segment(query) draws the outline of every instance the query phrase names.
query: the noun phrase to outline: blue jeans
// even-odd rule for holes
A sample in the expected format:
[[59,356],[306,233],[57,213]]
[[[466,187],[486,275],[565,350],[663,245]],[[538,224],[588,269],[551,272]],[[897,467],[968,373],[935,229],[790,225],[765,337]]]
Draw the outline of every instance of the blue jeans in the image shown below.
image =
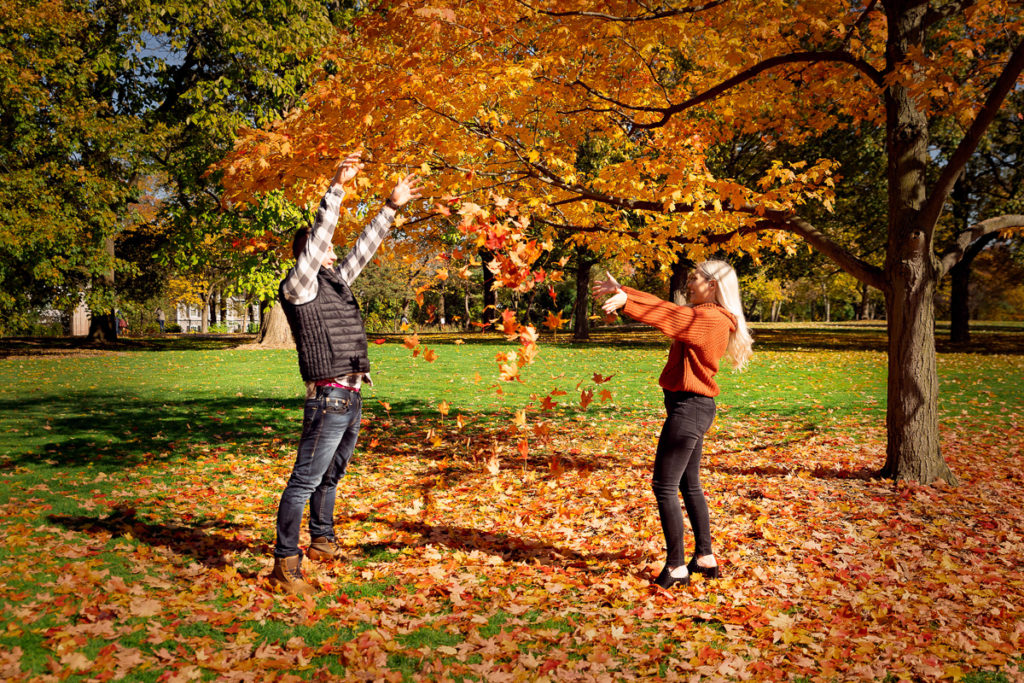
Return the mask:
[[686,564],[684,549],[684,526],[679,497],[681,491],[695,538],[695,557],[712,554],[708,506],[700,483],[699,474],[704,436],[715,418],[716,406],[713,398],[689,392],[665,391],[666,418],[658,443],[653,472],[652,486],[658,505],[660,517],[667,548],[667,565],[673,568]]
[[299,442],[296,460],[289,480],[281,498],[278,511],[274,557],[281,558],[302,554],[298,546],[300,525],[306,502],[310,502],[309,531],[312,538],[323,537],[334,538],[333,522],[337,482],[345,472],[353,453],[360,429],[362,402],[360,393],[337,387],[317,387],[316,396],[305,401],[302,435]]

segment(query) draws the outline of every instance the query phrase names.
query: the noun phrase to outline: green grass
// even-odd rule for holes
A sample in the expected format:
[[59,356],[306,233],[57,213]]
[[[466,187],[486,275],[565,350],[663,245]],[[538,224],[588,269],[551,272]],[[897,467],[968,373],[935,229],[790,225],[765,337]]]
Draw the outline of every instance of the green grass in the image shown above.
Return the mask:
[[[47,473],[46,465],[77,473],[85,467],[101,471],[167,458],[191,444],[215,445],[230,449],[275,435],[290,440],[301,424],[302,388],[293,351],[171,349],[155,352],[139,350],[88,356],[11,356],[0,362],[0,453],[6,454],[8,469],[32,465],[31,472]],[[656,334],[601,335],[588,344],[546,343],[534,365],[523,368],[523,383],[498,383],[494,357],[499,351],[516,348],[502,340],[465,337],[467,344],[455,346],[451,335],[422,340],[439,354],[434,364],[414,356],[393,337],[385,344],[371,346],[374,386],[363,393],[368,416],[414,421],[421,416],[436,417],[442,400],[451,404],[451,419],[502,420],[524,405],[538,408],[542,398],[555,390],[565,391],[554,414],[564,418],[577,415],[580,388],[612,391],[612,403],[593,402],[587,415],[601,419],[656,419],[662,408],[656,381],[666,354],[666,342]],[[755,329],[761,344],[747,372],[722,371],[717,378],[723,391],[718,400],[722,419],[770,415],[819,423],[855,416],[878,421],[885,413],[886,354],[863,346],[863,328],[829,328]],[[1019,378],[1024,375],[1024,361],[1019,352],[996,355],[940,353],[940,409],[944,417],[979,416],[995,419],[1020,408]],[[592,374],[615,375],[610,382],[595,386]],[[832,349],[845,340],[846,350]]]
[[[232,480],[232,456],[260,459],[290,458],[301,424],[303,394],[294,351],[232,349],[224,338],[141,341],[109,353],[79,353],[78,346],[59,341],[58,354],[41,354],[33,342],[0,343],[0,351],[18,351],[0,361],[0,504],[26,502],[31,510],[7,519],[0,531],[24,535],[85,532],[91,537],[110,537],[92,552],[55,570],[32,573],[27,559],[0,546],[0,596],[11,610],[50,594],[66,572],[94,562],[104,570],[102,582],[117,577],[127,582],[161,578],[138,573],[134,555],[172,548],[168,562],[185,571],[191,563],[209,563],[220,551],[264,554],[272,540],[272,528],[256,538],[234,537],[247,524],[228,506],[196,505],[205,480],[216,483],[220,500],[249,495],[249,488]],[[377,423],[391,423],[387,436],[426,429],[440,418],[439,404],[450,403],[449,423],[461,416],[471,424],[506,425],[516,409],[528,408],[532,422],[547,420],[564,430],[584,422],[609,431],[659,423],[664,411],[656,384],[668,347],[658,334],[632,331],[598,332],[589,344],[545,339],[535,364],[523,369],[523,383],[498,383],[495,354],[517,347],[499,338],[467,335],[459,346],[454,335],[420,336],[439,356],[432,364],[412,355],[397,336],[371,348],[374,386],[364,391],[365,415],[371,421],[361,449],[366,450]],[[886,370],[883,327],[875,325],[756,327],[757,353],[747,372],[721,371],[720,422],[723,427],[774,420],[797,426],[796,432],[821,430],[833,423],[882,425],[885,416]],[[940,415],[947,425],[962,420],[1019,421],[1024,408],[1020,380],[1024,375],[1024,326],[995,326],[974,331],[982,352],[939,345]],[[309,646],[352,640],[371,624],[335,625],[329,617],[303,624],[299,613],[273,610],[253,627],[254,643],[280,644],[299,636]],[[460,645],[463,637],[444,628],[444,615],[452,603],[439,599],[433,618],[398,638],[405,650],[387,655],[388,663],[409,678],[420,671],[416,652]],[[60,624],[52,611],[19,633],[3,630],[17,624],[10,611],[0,611],[0,648],[23,648],[22,666],[40,675],[53,665],[53,655],[41,633]],[[478,633],[486,637],[525,630],[542,640],[573,631],[575,617],[538,611],[515,615],[500,609],[489,613]],[[358,574],[339,582],[335,593],[318,597],[315,606],[329,615],[338,598],[385,598],[405,589],[389,579],[358,579]],[[369,541],[357,549],[352,571],[402,560],[402,550]],[[186,616],[176,630],[177,637],[223,642],[225,625]],[[151,654],[163,646],[147,643],[144,618],[129,618],[122,624],[137,629],[118,641]],[[579,408],[580,389],[610,390],[611,401],[596,400],[585,412]],[[232,564],[250,580],[261,570],[250,556]],[[237,606],[227,593],[208,602],[227,615]],[[95,595],[58,595],[72,607],[88,605]],[[1001,672],[975,671],[969,681],[1007,680]],[[257,506],[272,510],[280,491],[266,490]],[[540,412],[542,399],[561,390],[554,411]],[[133,500],[125,481],[149,490],[145,500]],[[92,659],[106,642],[88,640],[83,650]],[[716,636],[724,629],[716,622],[706,622],[703,629]],[[134,671],[131,675],[156,680],[160,671]],[[336,676],[346,672],[335,658],[329,665]],[[363,467],[387,468],[388,464],[367,459]],[[613,379],[595,386],[595,372]]]

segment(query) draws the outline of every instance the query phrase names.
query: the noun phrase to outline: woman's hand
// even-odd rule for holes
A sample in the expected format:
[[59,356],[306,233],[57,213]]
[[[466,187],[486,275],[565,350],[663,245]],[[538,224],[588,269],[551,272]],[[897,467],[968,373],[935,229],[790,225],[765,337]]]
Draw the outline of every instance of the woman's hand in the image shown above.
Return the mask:
[[607,295],[612,295],[602,304],[602,308],[606,314],[611,314],[623,307],[626,303],[628,298],[626,293],[610,273],[606,273],[605,280],[596,280],[592,287],[592,291],[595,297]]
[[390,203],[400,208],[410,201],[421,197],[422,182],[418,175],[414,173],[406,176],[399,180],[395,186],[389,198]]
[[620,289],[617,293],[608,298],[602,305],[602,309],[605,313],[610,315],[626,305],[628,297],[625,291]]
[[620,291],[621,287],[611,274],[606,272],[604,280],[596,280],[592,286],[592,293],[596,296],[601,296],[614,294]]
[[332,180],[331,186],[338,185],[345,186],[353,180],[363,168],[364,164],[361,159],[362,150],[347,155],[342,161],[335,174]]

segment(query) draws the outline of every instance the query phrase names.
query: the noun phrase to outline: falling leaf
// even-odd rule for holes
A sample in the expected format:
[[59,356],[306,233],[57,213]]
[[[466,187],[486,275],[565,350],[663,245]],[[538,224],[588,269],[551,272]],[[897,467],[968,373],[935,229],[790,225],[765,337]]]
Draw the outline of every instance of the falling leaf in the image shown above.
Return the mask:
[[580,403],[580,408],[586,410],[588,406],[589,406],[593,399],[594,393],[592,389],[586,389],[581,392]]

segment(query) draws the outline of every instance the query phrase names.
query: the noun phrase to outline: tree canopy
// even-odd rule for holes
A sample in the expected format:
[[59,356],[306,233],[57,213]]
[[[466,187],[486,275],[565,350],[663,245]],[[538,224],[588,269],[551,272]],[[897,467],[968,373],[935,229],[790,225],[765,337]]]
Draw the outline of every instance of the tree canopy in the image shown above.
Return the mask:
[[[564,234],[596,251],[646,263],[673,261],[682,253],[695,260],[715,251],[785,249],[798,236],[859,280],[886,293],[890,338],[889,455],[885,473],[900,478],[953,480],[938,451],[932,297],[936,281],[973,241],[992,231],[1024,225],[1021,214],[981,217],[971,229],[940,245],[936,228],[955,182],[1020,77],[1024,62],[1021,7],[1001,0],[933,3],[890,1],[782,3],[757,1],[653,4],[620,0],[592,3],[501,0],[486,3],[421,0],[369,11],[353,36],[342,36],[329,51],[303,106],[266,128],[249,130],[221,167],[234,197],[282,187],[294,197],[314,198],[343,150],[362,146],[375,162],[367,190],[382,193],[387,175],[420,165],[434,174],[438,214],[457,197],[465,228],[490,238],[505,225],[489,220],[490,208],[512,201],[524,210],[522,241]],[[772,160],[748,181],[713,173],[708,152],[741,136],[755,136],[768,148],[799,145],[829,132],[866,126],[883,129],[887,211],[873,229],[886,235],[885,259],[872,261],[806,218],[804,206],[832,210],[837,162],[828,155],[796,161]],[[932,151],[929,131],[940,122],[957,132],[949,154],[941,158]],[[595,144],[605,146],[610,163],[581,172],[577,159]]]

